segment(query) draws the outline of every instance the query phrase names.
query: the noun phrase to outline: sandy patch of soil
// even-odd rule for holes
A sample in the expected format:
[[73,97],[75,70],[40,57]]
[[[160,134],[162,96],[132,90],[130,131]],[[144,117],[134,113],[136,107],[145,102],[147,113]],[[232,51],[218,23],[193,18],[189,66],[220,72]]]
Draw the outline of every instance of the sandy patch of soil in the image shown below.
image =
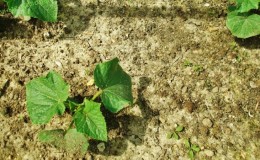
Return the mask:
[[[72,155],[54,147],[42,144],[37,141],[37,132],[43,129],[66,128],[72,118],[67,114],[61,117],[55,117],[51,123],[43,126],[32,125],[27,113],[25,105],[25,85],[30,79],[45,74],[50,70],[57,70],[71,86],[71,96],[91,96],[95,91],[96,87],[86,85],[92,78],[95,65],[118,56],[121,66],[132,76],[135,104],[116,115],[104,113],[108,122],[109,140],[105,145],[105,150],[101,153],[96,147],[102,142],[92,141],[89,151],[84,158],[89,159],[145,159],[149,160],[162,159],[188,159],[187,150],[184,144],[184,140],[190,138],[191,142],[198,145],[202,150],[196,154],[196,159],[260,159],[260,133],[260,38],[256,37],[246,40],[234,39],[225,26],[225,19],[227,2],[223,0],[209,1],[205,0],[187,1],[155,0],[141,0],[129,2],[103,0],[98,3],[93,0],[60,1],[59,22],[51,24],[34,20],[27,22],[12,18],[8,13],[0,17],[0,146],[0,159],[75,159],[76,155]],[[180,135],[180,140],[168,139],[166,135],[174,130],[177,124],[182,124],[186,128]]]

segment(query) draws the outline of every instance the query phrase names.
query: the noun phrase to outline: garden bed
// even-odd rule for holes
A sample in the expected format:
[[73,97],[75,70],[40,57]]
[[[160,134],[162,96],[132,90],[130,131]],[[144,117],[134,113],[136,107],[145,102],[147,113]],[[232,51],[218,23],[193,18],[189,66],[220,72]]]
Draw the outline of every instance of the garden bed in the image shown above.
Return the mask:
[[[71,118],[68,113],[62,116],[56,116],[54,121],[46,125],[33,125],[30,120],[26,108],[25,86],[31,79],[42,75],[46,75],[49,70],[56,70],[71,86],[71,96],[86,97],[93,95],[96,90],[95,86],[88,83],[93,80],[93,72],[96,64],[118,57],[123,68],[132,77],[133,87],[134,105],[127,108],[117,114],[102,112],[106,118],[108,127],[108,142],[91,141],[89,150],[85,156],[86,159],[145,159],[149,160],[162,159],[189,159],[188,150],[185,146],[185,140],[190,139],[191,143],[200,146],[200,151],[195,154],[195,159],[260,159],[260,133],[260,36],[243,40],[234,38],[225,25],[227,2],[223,0],[170,1],[142,0],[127,2],[103,0],[98,4],[93,0],[62,0],[59,4],[58,22],[54,23],[43,22],[33,19],[28,22],[13,18],[9,13],[0,16],[0,142],[1,146],[0,159],[69,159],[82,158],[51,146],[40,143],[37,139],[37,133],[43,129],[66,129],[70,122]],[[167,134],[172,133],[178,124],[182,125],[185,130],[179,133],[180,139],[167,138]],[[99,147],[105,144],[105,148]]]

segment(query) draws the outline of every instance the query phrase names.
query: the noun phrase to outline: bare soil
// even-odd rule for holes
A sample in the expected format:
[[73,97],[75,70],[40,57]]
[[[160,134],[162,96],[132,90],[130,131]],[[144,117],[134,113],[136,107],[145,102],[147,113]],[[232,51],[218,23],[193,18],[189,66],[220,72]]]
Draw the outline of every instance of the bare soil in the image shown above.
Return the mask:
[[[81,159],[120,160],[163,160],[188,159],[188,150],[184,144],[185,139],[190,139],[191,143],[197,145],[202,149],[195,155],[195,159],[252,160],[260,159],[260,37],[254,37],[246,40],[236,39],[225,26],[226,8],[229,3],[225,0],[198,0],[192,1],[176,0],[135,0],[131,1],[103,0],[99,3],[95,0],[60,0],[59,5],[59,21],[55,23],[48,23],[33,19],[27,22],[20,19],[15,19],[8,13],[0,16],[0,159],[10,160],[63,159]],[[37,139],[37,133],[43,129],[67,128],[71,119],[71,115],[56,116],[50,124],[41,126],[32,124],[26,110],[25,84],[31,79],[45,74],[50,70],[54,70],[60,73],[71,86],[71,96],[85,97],[93,95],[97,89],[86,84],[93,79],[93,71],[96,64],[109,60],[115,57],[119,57],[121,66],[132,76],[133,85],[134,105],[128,107],[118,114],[111,114],[104,112],[108,124],[109,140],[106,144],[103,152],[96,147],[104,142],[92,141],[89,150],[85,156],[74,155],[49,145],[42,144]],[[183,125],[186,129],[180,134],[180,140],[168,139],[167,134],[173,132],[177,124]]]

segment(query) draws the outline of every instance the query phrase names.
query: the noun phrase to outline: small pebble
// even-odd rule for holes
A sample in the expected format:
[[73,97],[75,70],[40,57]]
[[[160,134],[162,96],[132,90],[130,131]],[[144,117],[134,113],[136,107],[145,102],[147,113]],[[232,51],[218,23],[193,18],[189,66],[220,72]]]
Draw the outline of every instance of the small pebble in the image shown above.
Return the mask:
[[219,90],[219,88],[217,87],[213,88],[212,91],[213,93],[217,93]]
[[94,85],[94,79],[90,79],[87,84],[87,86],[91,86]]
[[209,3],[205,3],[204,5],[205,7],[209,7],[211,5]]
[[251,81],[249,83],[251,88],[257,88],[258,86],[255,82]]
[[44,32],[43,34],[44,38],[50,38],[51,37],[49,32]]
[[59,67],[61,68],[62,67],[62,63],[59,61],[55,61],[55,64]]
[[165,123],[166,121],[163,117],[159,117],[159,119],[161,123]]
[[105,143],[102,142],[98,144],[97,147],[99,151],[100,152],[104,152],[105,148]]
[[210,157],[214,156],[214,152],[210,150],[206,149],[207,150],[204,150],[205,155],[209,157]]
[[208,127],[212,127],[213,124],[209,118],[204,118],[202,122],[203,125]]
[[195,108],[195,107],[194,103],[190,102],[191,101],[186,101],[185,103],[184,101],[183,108],[190,113],[192,113]]
[[204,136],[207,136],[209,134],[209,130],[208,127],[202,126],[200,126],[199,129],[200,134]]

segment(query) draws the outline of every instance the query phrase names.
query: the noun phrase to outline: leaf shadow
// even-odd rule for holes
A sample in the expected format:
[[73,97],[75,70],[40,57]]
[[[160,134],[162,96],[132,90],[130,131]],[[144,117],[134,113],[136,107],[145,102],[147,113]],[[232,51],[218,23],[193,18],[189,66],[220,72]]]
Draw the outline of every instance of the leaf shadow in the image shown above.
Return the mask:
[[[168,17],[172,18],[179,17],[185,20],[190,19],[188,18],[203,19],[225,17],[226,15],[223,10],[219,7],[214,6],[202,9],[198,6],[191,6],[187,10],[182,7],[178,6],[172,6],[168,7],[164,6],[160,7],[151,7],[144,5],[138,6],[118,5],[118,6],[100,3],[94,2],[88,4],[84,6],[79,0],[73,1],[73,5],[70,1],[65,0],[59,3],[59,21],[63,21],[66,26],[64,29],[64,34],[59,38],[64,39],[71,38],[75,38],[76,35],[81,33],[85,31],[89,27],[89,23],[92,18],[99,16],[113,18],[119,17],[124,18],[124,17],[129,18],[155,18],[159,17],[164,18]],[[98,25],[94,27],[99,27]],[[91,34],[86,32],[87,34]]]
[[[33,19],[23,25],[16,23],[21,20],[15,20],[13,19],[9,22],[5,21],[5,24],[13,26],[14,27],[5,27],[9,33],[7,37],[9,39],[20,39],[25,38],[29,39],[34,36],[39,36],[33,31],[38,29],[42,30],[46,30],[50,31],[54,29],[54,36],[60,39],[76,39],[76,36],[84,32],[87,34],[91,35],[94,33],[88,33],[87,30],[89,28],[89,24],[92,19],[98,16],[107,17],[111,19],[118,17],[123,18],[168,18],[172,18],[179,17],[185,20],[190,18],[199,19],[207,19],[207,20],[216,18],[225,17],[226,15],[225,11],[221,8],[217,6],[213,6],[202,8],[198,5],[199,6],[189,6],[185,7],[179,6],[172,6],[152,7],[144,5],[139,6],[119,5],[118,6],[107,4],[100,3],[100,4],[95,1],[87,4],[82,4],[81,0],[74,0],[73,2],[68,0],[58,1],[59,10],[58,15],[58,23],[50,23],[42,22],[36,19]],[[35,23],[39,25],[35,26]],[[99,27],[98,25],[93,27]],[[0,32],[0,38],[2,35]],[[12,17],[11,15],[8,17]]]
[[114,138],[109,139],[105,145],[105,150],[102,152],[98,150],[97,145],[102,142],[100,141],[91,140],[89,150],[93,154],[99,154],[109,156],[111,155],[116,156],[120,156],[125,152],[127,148],[129,143],[131,143],[136,146],[144,144],[144,137],[149,123],[153,118],[158,119],[159,113],[160,112],[152,110],[148,103],[146,101],[143,95],[143,92],[150,83],[150,79],[146,77],[141,77],[139,80],[138,94],[138,98],[135,104],[140,108],[142,116],[141,117],[132,115],[129,115],[125,113],[116,115],[109,112],[104,109],[102,111],[107,123],[108,130],[109,136]]
[[235,38],[236,43],[240,45],[238,46],[246,47],[244,48],[251,49],[260,49],[260,42],[259,44],[260,40],[260,35],[258,36],[256,36],[245,39]]
[[64,25],[63,32],[61,36],[59,37],[62,39],[69,39],[74,37],[80,33],[85,31],[88,28],[89,22],[94,15],[95,14],[96,6],[95,4],[91,3],[85,6],[83,5],[82,4],[80,0],[74,0],[73,3],[70,1],[65,0],[65,1],[60,2],[59,0],[58,2],[59,10],[58,17],[58,21],[60,21],[65,24]]
[[19,21],[20,20],[11,18],[11,16],[0,16],[0,37],[2,40],[9,39],[13,39],[10,37],[23,38],[31,38],[31,34],[20,34],[23,33],[28,32],[28,30],[25,24],[19,23]]

